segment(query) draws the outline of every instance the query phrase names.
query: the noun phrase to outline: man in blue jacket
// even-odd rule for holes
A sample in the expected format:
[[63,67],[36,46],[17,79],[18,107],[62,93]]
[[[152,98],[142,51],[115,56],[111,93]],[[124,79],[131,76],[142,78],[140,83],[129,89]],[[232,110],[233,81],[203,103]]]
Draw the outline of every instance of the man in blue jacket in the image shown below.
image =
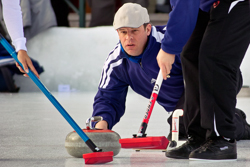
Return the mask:
[[[127,92],[129,86],[137,93],[147,98],[150,98],[159,69],[156,58],[161,47],[164,34],[166,30],[166,26],[152,26],[150,23],[149,16],[146,9],[137,4],[127,3],[122,6],[116,13],[113,26],[117,31],[120,41],[110,53],[104,65],[98,91],[95,97],[93,116],[102,116],[104,120],[99,122],[95,126],[95,128],[102,129],[111,129],[118,122],[125,112],[125,104]],[[183,108],[183,95],[184,87],[181,64],[179,55],[175,55],[175,60],[170,75],[171,77],[163,81],[157,100],[158,103],[168,112]],[[250,139],[250,129],[242,115],[244,116],[243,112],[236,109],[237,119],[234,121],[238,124],[237,139]],[[181,120],[180,131],[183,136],[186,134],[184,128],[182,121]],[[241,82],[241,75],[239,75],[238,81]],[[245,131],[245,125],[247,128]]]
[[[126,3],[117,12],[114,19],[114,27],[117,31],[120,41],[110,53],[104,65],[98,91],[95,97],[93,116],[102,116],[105,121],[99,122],[96,126],[96,128],[105,129],[111,129],[118,122],[125,112],[125,102],[128,89],[129,86],[137,93],[149,99],[151,94],[159,71],[159,67],[157,63],[156,57],[161,47],[161,43],[167,26],[152,26],[150,23],[149,16],[146,8],[144,8],[137,4],[133,3]],[[176,54],[176,58],[169,79],[163,82],[158,96],[157,101],[166,111],[170,112],[174,110],[179,100],[183,94],[184,86],[181,65],[180,56]]]
[[237,160],[237,148],[235,139],[235,135],[237,126],[234,121],[235,119],[235,112],[237,89],[238,84],[237,79],[240,74],[239,68],[250,42],[250,15],[249,0],[172,0],[171,5],[173,9],[169,16],[169,20],[167,24],[167,30],[164,35],[160,52],[157,58],[160,69],[161,68],[164,79],[170,73],[171,65],[175,59],[175,55],[181,53],[182,66],[185,83],[185,95],[184,114],[183,118],[189,137],[188,141],[178,148],[166,152],[166,156],[172,158],[199,160]]

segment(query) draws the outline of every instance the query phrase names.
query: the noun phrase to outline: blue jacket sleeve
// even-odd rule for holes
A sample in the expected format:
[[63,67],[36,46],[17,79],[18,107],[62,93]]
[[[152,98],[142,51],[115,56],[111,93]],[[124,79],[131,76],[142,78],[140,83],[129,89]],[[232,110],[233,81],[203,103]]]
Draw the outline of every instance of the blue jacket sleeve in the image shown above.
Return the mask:
[[113,74],[111,74],[109,83],[107,87],[105,88],[99,88],[94,100],[93,109],[94,109],[92,117],[93,116],[102,116],[104,120],[108,122],[108,129],[112,129],[112,128],[120,119],[123,115],[125,111],[125,104],[128,88],[128,84],[125,83],[120,80]]
[[172,10],[169,15],[169,19],[167,25],[167,29],[166,31],[163,39],[161,48],[166,52],[172,54],[180,54],[184,45],[185,45],[192,33],[196,24],[197,19],[199,10],[200,0],[172,0],[170,1],[172,8]]

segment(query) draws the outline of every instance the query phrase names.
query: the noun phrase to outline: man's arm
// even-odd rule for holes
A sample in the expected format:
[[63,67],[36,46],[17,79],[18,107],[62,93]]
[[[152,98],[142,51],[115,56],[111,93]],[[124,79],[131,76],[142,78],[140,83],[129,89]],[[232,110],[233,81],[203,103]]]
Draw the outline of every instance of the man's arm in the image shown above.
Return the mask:
[[[128,89],[128,86],[122,83],[116,85],[120,87],[116,87],[115,85],[109,87],[105,89],[99,89],[94,99],[93,112],[92,116],[101,116],[103,117],[103,121],[98,122],[95,126],[96,128],[103,129],[112,129],[115,124],[118,123],[125,112],[125,105],[126,97]],[[112,83],[112,78],[111,81]]]
[[171,69],[174,62],[174,55],[180,54],[184,45],[185,45],[192,33],[195,27],[198,14],[199,10],[200,0],[191,0],[193,1],[187,0],[174,0],[176,1],[171,1],[172,10],[169,15],[169,19],[167,24],[167,28],[163,39],[161,49],[157,57],[158,64],[162,71],[163,77],[165,80],[167,75],[168,74],[169,74]]

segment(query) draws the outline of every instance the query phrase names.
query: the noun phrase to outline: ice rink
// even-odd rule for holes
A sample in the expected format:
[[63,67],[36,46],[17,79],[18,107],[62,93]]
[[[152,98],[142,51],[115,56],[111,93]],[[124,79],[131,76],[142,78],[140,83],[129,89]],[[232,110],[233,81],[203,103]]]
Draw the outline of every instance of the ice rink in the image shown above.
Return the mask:
[[[1,106],[1,110],[0,125],[1,129],[0,146],[0,167],[45,167],[73,167],[94,166],[84,164],[84,159],[80,158],[75,158],[68,154],[64,146],[66,135],[73,130],[72,128],[45,96],[40,92],[30,92],[14,94],[4,93],[0,94]],[[170,159],[166,157],[164,152],[158,151],[145,151],[137,152],[131,149],[121,149],[118,155],[114,157],[113,161],[109,163],[96,166],[115,167],[121,166],[124,167],[142,167],[147,166],[154,167],[169,166],[173,167],[186,166],[194,166],[205,167],[216,166],[245,167],[250,165],[250,140],[246,141],[240,141],[237,143],[238,155],[238,161],[220,162],[216,163],[212,162],[200,162],[185,160]],[[95,94],[94,92],[56,93],[52,93],[61,104],[81,128],[85,128],[85,122],[87,118],[91,116],[93,99]],[[130,92],[127,99],[127,107],[125,116],[121,119],[120,123],[115,126],[113,130],[119,134],[123,138],[131,138],[133,133],[137,133],[148,104],[148,100],[134,93]],[[167,136],[169,132],[169,126],[166,120],[169,115],[156,103],[147,130],[147,134],[151,136]],[[238,107],[246,112],[248,122],[250,122],[250,98],[242,97],[238,99]]]
[[[103,64],[108,54],[114,47],[118,40],[115,32],[112,27],[100,27],[96,28],[53,28],[38,35],[32,39],[27,44],[29,55],[40,63],[44,68],[45,72],[41,74],[41,80],[76,122],[81,128],[85,128],[85,121],[92,115],[92,106],[94,98],[98,85]],[[25,78],[21,76],[15,76],[16,85],[21,88],[19,93],[0,93],[0,110],[1,114],[0,121],[0,167],[76,167],[91,166],[84,164],[83,158],[75,158],[69,155],[64,146],[65,138],[73,129],[44,95],[29,78]],[[250,140],[246,141],[240,141],[237,143],[238,155],[237,161],[229,162],[200,162],[185,160],[178,160],[166,158],[164,152],[158,151],[145,151],[137,152],[131,149],[122,149],[112,162],[96,166],[115,167],[121,166],[126,167],[159,167],[164,166],[168,167],[191,166],[197,167],[224,166],[236,167],[245,166],[250,166]],[[126,104],[126,114],[116,126],[112,129],[119,134],[123,138],[131,138],[133,133],[137,133],[148,104],[148,100],[130,91],[129,92]],[[156,103],[147,130],[148,136],[167,136],[169,132],[169,126],[166,119],[171,115]],[[237,106],[245,112],[247,116],[247,121],[250,122],[250,97],[238,97]],[[249,50],[242,66],[244,85],[249,86],[250,84],[249,66],[250,58]],[[59,89],[65,92],[58,92]]]

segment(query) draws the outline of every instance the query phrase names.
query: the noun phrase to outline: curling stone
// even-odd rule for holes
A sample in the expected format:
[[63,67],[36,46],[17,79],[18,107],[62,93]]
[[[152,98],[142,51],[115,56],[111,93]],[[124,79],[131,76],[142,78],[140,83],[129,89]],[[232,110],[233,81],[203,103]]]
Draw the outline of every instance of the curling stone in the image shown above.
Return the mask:
[[[98,122],[95,120],[102,120],[102,118],[98,117],[90,117],[86,122],[86,129],[83,129],[84,133],[89,137],[98,148],[102,149],[102,153],[103,152],[113,151],[115,157],[120,151],[121,147],[121,146],[119,142],[120,136],[119,134],[111,130],[101,130],[93,129],[90,122]],[[66,137],[65,142],[65,147],[67,151],[71,156],[79,158],[82,158],[82,155],[88,153],[92,153],[92,151],[85,143],[79,135],[74,131],[69,133]]]

